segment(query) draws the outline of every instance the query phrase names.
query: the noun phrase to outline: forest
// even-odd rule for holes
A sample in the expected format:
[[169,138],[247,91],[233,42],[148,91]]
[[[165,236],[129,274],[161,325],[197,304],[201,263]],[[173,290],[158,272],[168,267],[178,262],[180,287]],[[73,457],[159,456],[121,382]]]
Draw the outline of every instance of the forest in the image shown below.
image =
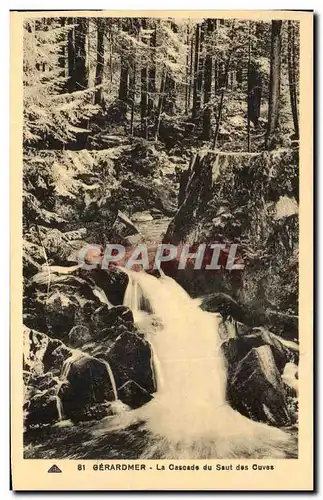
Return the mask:
[[[117,411],[109,402],[112,394],[130,408],[137,408],[149,402],[157,386],[151,370],[149,342],[134,323],[130,306],[124,304],[128,277],[117,269],[85,271],[78,266],[77,254],[87,243],[105,247],[110,242],[132,246],[135,242],[189,244],[216,242],[238,244],[239,256],[245,264],[244,272],[210,272],[164,270],[194,298],[200,297],[202,310],[221,314],[223,322],[223,352],[229,365],[227,395],[231,405],[248,418],[279,427],[297,426],[297,403],[295,383],[298,355],[298,246],[299,52],[299,23],[295,21],[264,21],[232,19],[76,17],[33,17],[25,20],[23,51],[23,235],[24,315],[26,354],[24,361],[26,450],[28,458],[46,458],[51,446],[38,429],[68,417],[74,422],[98,420]],[[107,388],[99,377],[80,392],[90,361],[67,361],[76,349],[91,357],[94,372],[99,372],[102,359],[111,367],[115,382]],[[63,456],[68,456],[69,433],[90,431],[82,427],[57,437]],[[253,376],[252,390],[243,388],[235,381]],[[265,373],[260,366],[263,353],[273,372]],[[251,398],[256,392],[264,403],[260,405]],[[86,458],[97,457],[92,446]],[[78,448],[74,456],[84,456]]]
[[[80,209],[75,204],[83,204],[88,212],[103,204],[109,199],[109,210],[125,209],[131,215],[132,208],[128,195],[132,186],[124,187],[123,177],[129,175],[129,167],[139,174],[138,179],[153,176],[166,169],[175,173],[174,182],[178,181],[191,154],[200,150],[255,152],[284,148],[297,149],[299,132],[298,119],[298,77],[299,65],[298,24],[292,21],[255,22],[209,19],[196,21],[179,19],[93,18],[45,18],[26,21],[24,36],[24,158],[26,241],[30,264],[42,261],[44,254],[36,249],[40,241],[57,239],[64,245],[78,236],[59,230],[78,220],[81,227],[86,221],[65,212]],[[172,213],[174,195],[163,202]]]

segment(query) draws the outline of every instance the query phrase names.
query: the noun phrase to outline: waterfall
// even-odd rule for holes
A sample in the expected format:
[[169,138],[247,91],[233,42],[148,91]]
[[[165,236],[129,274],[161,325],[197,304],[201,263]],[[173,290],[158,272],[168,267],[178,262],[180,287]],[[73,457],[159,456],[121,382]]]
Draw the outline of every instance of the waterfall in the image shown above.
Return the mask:
[[77,349],[71,349],[72,354],[64,361],[60,377],[61,380],[66,380],[72,363],[83,357],[85,355],[81,350]]
[[[129,274],[129,283],[124,302],[125,305],[132,307],[135,319],[139,327],[143,326],[147,339],[151,345],[153,352],[158,364],[154,367],[157,385],[157,397],[164,401],[168,412],[174,411],[174,419],[173,428],[177,433],[184,429],[182,424],[194,426],[197,417],[196,413],[203,414],[210,405],[211,400],[216,407],[225,404],[225,389],[226,371],[220,345],[220,339],[218,333],[218,317],[209,313],[202,311],[183,289],[172,279],[166,276],[159,279],[145,273],[134,272]],[[147,297],[155,314],[161,320],[161,331],[151,331],[144,316],[140,310],[140,298],[142,294]],[[180,422],[181,416],[185,421]],[[133,294],[131,299],[129,291]],[[171,400],[172,404],[168,405]]]
[[59,396],[57,394],[56,397],[56,403],[58,414],[59,421],[64,421],[64,411],[62,402]]
[[[131,307],[137,326],[145,335],[152,347],[154,369],[157,385],[157,391],[152,401],[135,411],[137,420],[142,420],[151,437],[151,444],[143,454],[141,458],[280,458],[285,456],[285,451],[291,448],[291,438],[282,430],[252,421],[232,409],[226,401],[226,368],[219,333],[219,316],[200,309],[198,301],[192,299],[171,277],[163,276],[158,279],[143,272],[127,271],[129,282],[124,299],[124,305]],[[142,295],[149,301],[152,313],[143,312],[140,308]]]
[[113,392],[115,401],[118,400],[118,397],[116,384],[114,376],[111,368],[109,363],[101,358],[100,357],[100,361],[104,363],[107,369],[107,372],[109,379],[110,380]]

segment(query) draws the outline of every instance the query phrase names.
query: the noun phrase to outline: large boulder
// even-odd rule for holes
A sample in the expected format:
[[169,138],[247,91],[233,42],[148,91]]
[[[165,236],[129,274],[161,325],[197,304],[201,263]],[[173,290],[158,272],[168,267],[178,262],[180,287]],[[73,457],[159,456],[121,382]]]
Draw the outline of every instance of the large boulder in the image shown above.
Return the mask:
[[[135,224],[132,221],[127,215],[120,211],[119,210],[115,221],[112,227],[111,233],[112,232],[114,236],[118,236],[124,238],[139,233],[139,231]],[[136,219],[131,218],[134,220]]]
[[47,296],[45,304],[45,311],[47,327],[48,331],[52,337],[64,340],[66,340],[69,332],[75,323],[75,316],[79,305],[75,297],[69,293],[63,293],[62,291],[55,289]]
[[126,307],[121,305],[111,308],[106,305],[103,305],[96,309],[92,315],[92,324],[95,331],[95,337],[98,338],[99,337],[104,338],[106,330],[117,329],[118,326],[122,325],[126,325],[131,328],[133,327],[133,315],[130,309]]
[[90,341],[92,337],[91,336],[90,331],[88,327],[84,325],[75,325],[70,331],[68,337],[68,342],[70,346],[74,348],[78,348],[85,344],[86,342]]
[[121,386],[118,390],[120,400],[131,408],[135,409],[147,403],[152,399],[152,395],[146,390],[138,384],[132,380],[128,380],[123,386]]
[[44,330],[53,338],[62,340],[64,343],[68,343],[68,336],[71,329],[76,325],[82,324],[89,326],[92,314],[99,305],[107,301],[104,294],[94,281],[89,278],[80,276],[80,271],[78,266],[69,267],[59,266],[51,266],[51,281],[49,293],[47,289],[48,273],[43,271],[33,277],[34,297],[40,299],[42,306],[38,311],[38,315],[44,317]]
[[26,402],[24,406],[25,414],[25,426],[29,428],[36,425],[46,425],[55,423],[59,418],[58,404],[57,396],[51,391],[45,391],[37,393],[33,396]]
[[245,321],[246,314],[243,306],[227,294],[219,292],[215,292],[202,296],[200,300],[201,302],[200,307],[204,310],[208,312],[219,312],[225,321],[229,316],[233,318],[237,321],[244,323]]
[[264,327],[263,331],[271,331],[279,336],[282,340],[284,339],[293,341],[297,340],[298,334],[298,316],[290,314],[263,308],[256,308],[251,304],[243,304],[226,293],[220,292],[213,292],[202,296],[200,299],[200,306],[203,310],[214,313],[216,312],[220,313],[225,321],[229,317],[245,326],[244,330],[248,329],[251,332],[259,327],[261,330],[260,324]]
[[23,355],[24,379],[24,423],[27,428],[37,425],[45,425],[52,424],[59,419],[59,402],[57,398],[57,394],[59,387],[59,377],[65,360],[71,356],[71,350],[66,347],[61,341],[52,339],[47,335],[25,327],[24,332],[24,351]]
[[[133,328],[130,323],[121,322],[115,326],[103,329],[101,332],[96,334],[92,341],[83,345],[82,350],[87,353],[98,358],[106,361],[110,366],[113,373],[116,385],[118,396],[122,401],[133,408],[140,406],[149,400],[148,394],[152,394],[156,391],[154,380],[154,376],[152,368],[151,350],[149,344],[140,333]],[[126,316],[129,314],[124,309]]]
[[132,332],[124,332],[114,342],[107,354],[108,359],[115,377],[116,384],[118,389],[131,379],[133,381],[144,389],[150,394],[155,393],[154,377],[152,369],[151,350],[149,344],[140,334]]
[[33,371],[34,373],[41,374],[44,372],[44,366],[43,359],[46,351],[50,342],[50,340],[48,336],[39,332],[30,329],[25,326],[23,333],[23,366],[24,370],[29,372]]
[[89,280],[102,289],[106,296],[109,301],[114,305],[122,305],[123,303],[124,296],[129,280],[127,274],[115,267],[112,267],[107,270],[99,268],[90,270],[82,269],[79,270],[79,275],[84,279]]
[[58,376],[60,375],[63,365],[66,359],[70,357],[73,351],[62,342],[58,340],[54,339],[50,339],[46,350],[43,358],[44,372],[50,371],[53,375]]
[[64,362],[71,354],[71,350],[59,340],[52,339],[47,335],[25,327],[24,330],[24,349],[23,362],[24,370],[33,375],[42,375],[50,371],[54,375],[59,375]]
[[285,390],[284,385],[276,365],[272,349],[269,345],[262,345],[258,347],[254,347],[239,361],[235,363],[236,353],[233,354],[233,361],[227,353],[228,365],[228,373],[227,396],[228,400],[233,408],[249,418],[267,423],[271,425],[279,427],[289,425],[291,421],[287,406]]
[[230,365],[239,363],[249,352],[252,349],[267,345],[271,347],[274,359],[279,372],[282,373],[287,362],[298,362],[299,349],[297,344],[280,338],[263,327],[259,327],[253,329],[247,333],[240,335],[233,339],[230,339],[222,344],[225,355]]
[[73,421],[88,420],[95,416],[104,417],[107,413],[100,405],[116,399],[113,376],[110,367],[106,362],[84,354],[79,351],[79,355],[71,359],[67,360],[62,372],[63,381],[58,392],[58,395],[62,403],[64,416]]

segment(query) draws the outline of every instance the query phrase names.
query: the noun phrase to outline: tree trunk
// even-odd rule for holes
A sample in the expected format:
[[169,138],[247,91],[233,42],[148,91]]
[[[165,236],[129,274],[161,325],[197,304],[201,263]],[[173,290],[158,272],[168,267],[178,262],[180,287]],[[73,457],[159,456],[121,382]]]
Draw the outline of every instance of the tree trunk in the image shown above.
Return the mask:
[[299,126],[298,122],[297,99],[296,76],[295,38],[295,29],[292,21],[288,21],[288,70],[289,84],[290,98],[293,120],[295,135],[295,139],[299,140]]
[[194,75],[193,96],[192,115],[192,119],[195,120],[197,116],[197,92],[198,86],[197,88],[198,69],[199,49],[200,29],[200,25],[198,24],[196,25],[195,40],[195,44],[194,65]]
[[131,70],[129,73],[129,98],[131,110],[130,125],[130,135],[134,135],[134,121],[135,99],[136,77],[136,67],[135,58],[133,58],[133,60]]
[[[74,27],[70,27],[68,33],[68,45],[67,49],[68,55],[68,78],[67,87],[69,92],[73,92],[75,89],[74,80],[75,58],[75,29]],[[68,18],[68,25],[73,25],[74,23],[74,18]]]
[[148,114],[151,115],[153,111],[154,107],[154,103],[156,91],[156,23],[154,26],[154,30],[151,36],[150,41],[150,46],[153,50],[151,52],[152,56],[151,60],[151,64],[149,68],[148,79]]
[[[104,60],[104,19],[100,17],[97,21],[97,57],[96,66],[95,85],[97,86],[102,85],[103,80]],[[95,95],[95,104],[103,104],[103,95],[102,86],[96,90]]]
[[[217,94],[219,87],[219,62],[217,57],[215,55],[214,66],[214,94],[216,98]],[[214,19],[214,23],[215,39],[215,43],[217,43],[217,36],[218,24],[218,20],[216,19]]]
[[[165,89],[164,106],[164,110],[167,114],[172,115],[175,113],[176,97],[176,83],[173,76],[174,75],[167,71],[165,82]],[[171,22],[171,27],[173,32],[176,33],[178,32],[178,26],[173,22]],[[173,62],[177,62],[176,61],[173,57]]]
[[112,32],[110,32],[109,37],[109,62],[110,78],[110,82],[112,85],[113,79],[113,37]]
[[224,73],[224,85],[222,86],[219,106],[217,118],[216,123],[216,128],[213,141],[213,149],[216,149],[220,127],[221,120],[222,116],[224,97],[229,72],[230,64],[232,53],[232,51],[230,51],[227,57]]
[[277,141],[275,137],[277,129],[279,117],[280,86],[281,68],[281,33],[282,21],[272,20],[271,41],[271,50],[270,73],[269,95],[268,116],[268,125],[266,141],[266,148],[270,150],[274,148]]
[[247,97],[247,151],[250,152],[251,150],[250,125],[251,121],[252,104],[251,93],[253,88],[251,78],[251,23],[249,20],[248,25],[248,74]]
[[194,84],[194,70],[193,66],[194,56],[194,36],[191,37],[190,50],[190,58],[189,75],[188,94],[188,111],[189,109],[191,104],[191,100],[192,88]]
[[[136,58],[136,50],[134,49],[132,53],[132,58],[130,70],[129,75],[129,100],[131,109],[130,124],[130,135],[133,136],[134,134],[134,115],[135,109],[136,87],[136,73],[137,69]],[[131,31],[137,40],[139,40],[139,33],[136,27],[137,20],[133,20],[132,23]]]
[[175,102],[174,98],[175,90],[175,83],[172,77],[167,73],[165,80],[165,87],[164,106],[164,110],[167,114],[172,115],[174,114]]
[[[61,68],[60,76],[64,78],[65,78],[66,74],[66,55],[65,36],[66,36],[64,32],[62,35],[62,42],[64,42],[62,45],[60,52],[58,63],[60,68]],[[61,18],[61,25],[63,29],[65,26],[66,18]]]
[[250,119],[254,124],[257,129],[259,126],[259,121],[261,105],[261,98],[262,88],[261,75],[259,71],[251,61],[250,63],[248,78],[248,112]]
[[84,18],[79,18],[77,24],[75,28],[75,57],[74,82],[74,90],[83,90],[87,88],[88,84],[88,74],[86,64],[86,39],[88,31],[88,19]]
[[[204,102],[203,125],[203,131],[202,138],[207,141],[210,140],[211,126],[211,108],[210,104],[212,83],[212,57],[209,50],[207,50],[205,58],[204,77]],[[208,18],[207,23],[207,30],[208,37],[209,39],[213,31],[213,20]]]
[[203,22],[201,26],[200,35],[200,42],[199,57],[198,68],[197,89],[197,101],[196,99],[197,112],[199,112],[201,108],[202,100],[202,90],[203,82],[204,66],[203,49],[205,33],[205,22]]
[[120,84],[119,82],[119,93],[118,95],[119,99],[125,102],[127,101],[128,91],[128,67],[124,52],[122,52],[121,59]]
[[218,65],[218,88],[221,89],[227,86],[227,80],[228,80],[225,75],[225,63],[221,61],[220,61]]
[[[122,102],[127,102],[128,94],[128,72],[129,74],[128,65],[128,58],[126,55],[124,47],[121,47],[120,65],[120,74],[119,91],[118,96],[119,100],[124,101]],[[121,19],[121,27],[120,27],[122,31],[125,31],[127,27],[126,27],[124,22]]]
[[155,127],[156,129],[155,136],[155,140],[157,143],[158,139],[159,129],[160,126],[161,116],[163,108],[165,89],[167,77],[167,74],[162,74],[161,78],[161,82],[159,98],[157,112],[157,122]]
[[[148,89],[147,75],[146,54],[142,57],[141,66],[141,102],[140,106],[141,112],[141,128],[142,136],[146,138],[147,126],[147,119],[148,101],[148,97],[147,93]],[[147,24],[146,19],[142,19],[142,30],[146,29]],[[143,38],[143,43],[148,43],[144,40]]]
[[190,74],[189,67],[189,63],[190,59],[189,50],[190,43],[189,42],[189,28],[187,25],[186,49],[187,50],[186,57],[186,61],[185,90],[185,113],[187,116],[188,110],[188,106],[189,106],[188,102],[189,90],[189,78]]
[[[251,121],[254,125],[257,130],[259,127],[259,121],[261,105],[262,83],[261,78],[261,74],[259,70],[253,62],[251,55],[251,31],[249,26],[249,40],[248,73],[248,121],[249,119],[248,128],[248,152],[250,149],[250,123]],[[256,23],[255,34],[257,39],[262,37],[261,29],[262,27],[260,23]]]

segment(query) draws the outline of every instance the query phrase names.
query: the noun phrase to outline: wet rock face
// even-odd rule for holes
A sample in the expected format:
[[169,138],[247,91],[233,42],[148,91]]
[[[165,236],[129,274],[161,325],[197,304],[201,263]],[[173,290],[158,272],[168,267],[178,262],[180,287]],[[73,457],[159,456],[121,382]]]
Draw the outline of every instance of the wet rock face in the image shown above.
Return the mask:
[[288,340],[297,341],[298,333],[298,316],[288,314],[263,308],[259,309],[255,309],[249,305],[243,304],[234,299],[228,294],[220,292],[212,292],[200,298],[200,307],[205,311],[220,314],[225,322],[229,316],[235,321],[240,323],[245,333],[251,333],[269,338],[268,335],[272,338],[271,343],[275,343],[274,338],[281,337]]
[[64,361],[71,356],[72,351],[68,348],[59,340],[52,339],[44,334],[25,327],[24,334],[24,354],[23,358],[24,372],[24,423],[27,428],[36,425],[42,425],[51,424],[58,420],[57,393],[59,386],[59,378]]
[[[227,398],[233,408],[249,418],[267,423],[271,425],[279,427],[289,425],[291,421],[287,406],[286,396],[284,385],[274,359],[272,348],[268,344],[251,348],[243,358],[242,351],[237,357],[237,351],[233,349],[227,351],[228,369]],[[236,339],[230,339],[232,345]]]
[[95,338],[103,338],[106,336],[106,332],[110,331],[112,328],[116,330],[118,335],[118,328],[122,325],[127,326],[131,328],[133,327],[133,315],[129,308],[122,305],[110,308],[104,304],[94,311],[91,319],[95,330]]
[[[125,383],[130,380],[142,387],[146,391],[151,394],[156,390],[152,371],[151,352],[149,344],[144,339],[141,335],[130,332],[126,332],[119,336],[111,347],[107,355],[110,364],[114,374],[118,391]],[[123,401],[127,404],[127,401]]]
[[80,276],[85,279],[93,281],[97,286],[101,288],[104,292],[109,301],[114,305],[119,305],[123,304],[124,295],[128,284],[128,276],[117,268],[112,267],[107,270],[99,268],[91,270],[81,269],[79,271]]
[[[152,368],[151,351],[149,344],[144,338],[134,327],[131,322],[124,322],[121,318],[131,319],[132,315],[128,309],[123,306],[119,308],[114,308],[108,311],[103,307],[97,314],[97,320],[100,322],[105,313],[110,320],[110,314],[114,315],[117,319],[114,326],[97,331],[90,342],[82,346],[83,351],[109,363],[113,372],[119,399],[132,407],[136,407],[140,406],[143,399],[137,388],[138,385],[145,391],[151,394],[156,390]],[[126,392],[126,401],[123,400],[124,391],[120,393],[120,388],[129,382],[133,382],[128,388]],[[132,398],[129,395],[129,387],[134,389],[135,393]],[[120,316],[116,314],[120,312]]]
[[58,392],[58,395],[62,402],[64,417],[75,421],[88,420],[92,416],[103,418],[107,413],[99,405],[109,401],[113,401],[115,397],[111,372],[105,362],[92,357],[81,354],[79,359],[72,361],[66,360],[70,367],[62,369],[67,371],[65,378]]
[[265,329],[266,328],[259,327],[251,330],[247,333],[238,336],[237,338],[228,340],[223,346],[224,353],[230,364],[239,362],[243,358],[246,356],[251,349],[267,345],[271,347],[275,363],[279,372],[282,373],[284,368],[287,363],[298,359],[298,345],[291,343],[286,345],[283,339],[281,339],[276,335]]
[[46,350],[44,354],[43,360],[44,368],[44,372],[50,371],[53,375],[58,376],[60,375],[63,364],[68,357],[70,357],[72,350],[60,341],[54,339],[50,339]]
[[54,424],[59,418],[57,403],[57,397],[49,391],[44,391],[44,392],[33,395],[25,406],[26,414],[25,421],[25,425],[27,428],[36,425]]
[[132,380],[130,380],[118,389],[118,393],[120,400],[131,408],[137,408],[144,405],[152,399],[152,395],[146,390],[138,384]]
[[46,321],[48,330],[52,337],[65,340],[68,333],[75,323],[75,315],[78,308],[78,304],[75,298],[69,294],[65,294],[58,290],[54,290],[48,297],[45,304],[45,309]]
[[64,362],[71,354],[71,350],[64,345],[60,340],[52,339],[47,335],[25,327],[24,332],[24,354],[23,359],[24,369],[31,374],[39,376],[51,371],[52,375],[59,375]]
[[75,325],[70,331],[68,337],[68,342],[70,346],[74,348],[78,348],[85,344],[86,342],[91,340],[91,335],[88,327],[84,325]]
[[297,362],[299,353],[297,344],[288,342],[262,327],[244,330],[240,326],[237,336],[223,342],[222,347],[227,363],[228,378],[227,387],[227,398],[231,405],[245,416],[277,426],[288,425],[295,422],[295,412],[291,406],[295,403],[290,403],[290,391],[285,382],[286,374],[286,366],[296,366],[292,363]]
[[234,320],[243,322],[245,318],[245,312],[243,307],[236,301],[230,296],[224,293],[211,293],[206,295],[201,298],[201,303],[200,307],[205,311],[210,312],[215,312],[220,313],[225,321],[230,315]]
[[[132,312],[126,307],[121,305],[112,308],[104,304],[95,310],[88,325],[80,324],[73,326],[67,335],[69,347],[60,340],[51,338],[47,335],[26,328],[25,333],[24,377],[25,383],[25,423],[26,427],[53,423],[59,419],[60,402],[62,406],[62,416],[73,421],[92,420],[103,418],[113,412],[109,403],[117,398],[131,408],[137,408],[150,400],[155,389],[151,360],[150,346],[138,332],[134,326]],[[41,410],[43,405],[43,415]]]

